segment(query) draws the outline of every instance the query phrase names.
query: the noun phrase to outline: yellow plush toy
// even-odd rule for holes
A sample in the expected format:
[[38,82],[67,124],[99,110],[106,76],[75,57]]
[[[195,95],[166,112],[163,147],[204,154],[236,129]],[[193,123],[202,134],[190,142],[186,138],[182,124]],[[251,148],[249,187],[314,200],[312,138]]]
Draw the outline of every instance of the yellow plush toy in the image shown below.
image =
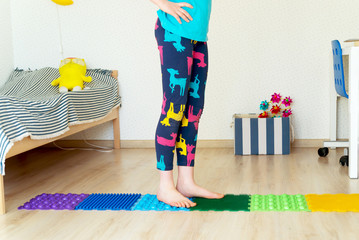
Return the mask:
[[51,82],[51,85],[55,86],[59,85],[59,89],[60,93],[67,92],[70,90],[75,91],[81,91],[84,87],[83,82],[91,82],[92,80],[91,76],[87,77],[85,76],[86,72],[86,65],[84,59],[74,58],[67,58],[63,60],[62,60],[59,68],[59,72],[61,77]]
[[71,0],[51,0],[57,4],[65,6],[68,5],[72,5],[73,3],[73,1]]

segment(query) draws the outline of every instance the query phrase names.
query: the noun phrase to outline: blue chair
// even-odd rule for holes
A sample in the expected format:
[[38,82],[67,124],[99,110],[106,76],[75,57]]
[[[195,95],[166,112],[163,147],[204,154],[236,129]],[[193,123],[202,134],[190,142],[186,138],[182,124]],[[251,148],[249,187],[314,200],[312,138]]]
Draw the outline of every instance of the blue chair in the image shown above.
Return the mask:
[[[334,39],[331,43],[332,47],[333,59],[334,79],[335,89],[338,95],[340,96],[348,99],[349,97],[346,91],[345,84],[344,71],[343,64],[342,49],[339,41]],[[349,147],[349,143],[347,140],[346,142],[340,141],[332,141],[330,142],[324,142],[324,147],[319,149],[318,148],[318,152],[319,156],[324,157],[328,155],[329,151],[328,147],[345,147],[345,155],[341,157],[339,162],[342,166],[347,165],[347,167],[349,163],[349,159],[347,153],[347,148]]]
[[349,98],[345,88],[344,73],[343,66],[342,49],[340,44],[338,40],[333,40],[332,43],[333,61],[334,73],[335,87],[337,94],[343,97],[348,98]]

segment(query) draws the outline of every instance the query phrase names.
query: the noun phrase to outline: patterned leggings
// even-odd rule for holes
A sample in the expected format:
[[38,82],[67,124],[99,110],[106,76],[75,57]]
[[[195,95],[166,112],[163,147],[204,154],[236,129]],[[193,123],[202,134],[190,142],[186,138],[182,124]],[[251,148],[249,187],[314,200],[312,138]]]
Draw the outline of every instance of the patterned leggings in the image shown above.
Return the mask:
[[164,171],[173,170],[173,160],[175,149],[177,149],[177,166],[194,166],[197,137],[199,120],[203,111],[205,94],[205,89],[208,70],[208,51],[206,42],[199,42],[178,36],[164,29],[158,19],[155,28],[155,33],[161,60],[162,81],[163,87],[163,101],[161,114],[156,131],[156,147],[157,169]]

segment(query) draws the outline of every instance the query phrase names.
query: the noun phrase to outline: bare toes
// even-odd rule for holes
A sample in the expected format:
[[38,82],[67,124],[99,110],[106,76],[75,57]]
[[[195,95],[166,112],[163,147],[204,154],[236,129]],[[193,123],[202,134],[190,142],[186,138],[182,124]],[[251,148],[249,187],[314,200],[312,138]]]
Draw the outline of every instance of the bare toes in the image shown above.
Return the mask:
[[187,202],[189,206],[190,207],[194,206],[194,203],[192,201],[188,200]]
[[193,207],[193,202],[189,201],[188,202],[189,207]]

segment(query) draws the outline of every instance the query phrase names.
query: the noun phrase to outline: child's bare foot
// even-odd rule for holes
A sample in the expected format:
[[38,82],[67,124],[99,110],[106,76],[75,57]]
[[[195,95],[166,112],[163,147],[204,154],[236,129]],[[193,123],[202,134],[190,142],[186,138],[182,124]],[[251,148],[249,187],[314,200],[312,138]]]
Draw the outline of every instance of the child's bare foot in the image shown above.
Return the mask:
[[177,207],[185,207],[187,208],[194,207],[196,204],[184,196],[173,187],[167,187],[169,188],[161,187],[163,188],[160,187],[157,193],[157,196],[158,200],[163,202],[169,205]]
[[219,199],[224,197],[224,195],[219,193],[213,192],[210,191],[197,185],[194,180],[194,168],[192,167],[183,166],[179,166],[178,169],[179,170],[176,189],[182,194],[187,197],[199,197],[213,199]]
[[204,188],[197,185],[196,183],[192,182],[183,182],[179,181],[177,184],[177,190],[186,197],[199,197],[211,199],[219,199],[224,197],[224,194],[216,193],[217,192],[212,192]]

